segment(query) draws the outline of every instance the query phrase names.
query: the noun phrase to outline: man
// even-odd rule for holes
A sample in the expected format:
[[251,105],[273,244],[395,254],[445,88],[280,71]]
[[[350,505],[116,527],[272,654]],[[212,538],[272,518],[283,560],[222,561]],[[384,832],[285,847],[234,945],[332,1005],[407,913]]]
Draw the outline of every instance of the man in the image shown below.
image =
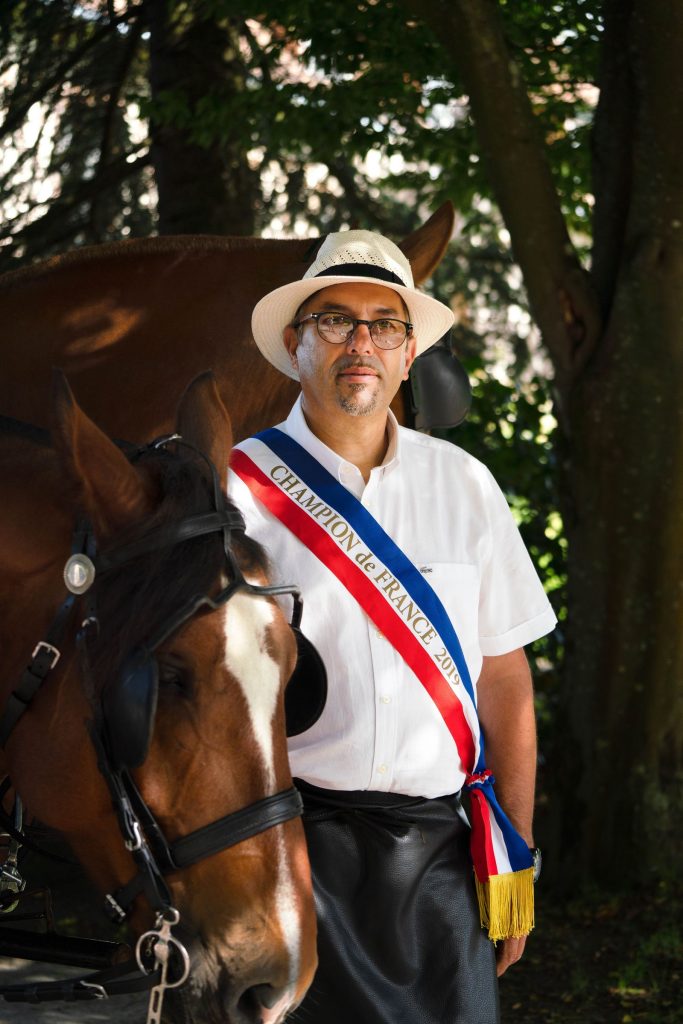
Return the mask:
[[[300,584],[304,599],[303,631],[319,649],[328,674],[328,701],[318,723],[290,741],[291,770],[301,785],[319,921],[320,970],[295,1020],[325,1024],[493,1024],[499,1019],[496,974],[520,958],[532,919],[532,818],[536,752],[532,686],[522,647],[552,629],[555,619],[501,493],[485,467],[456,447],[398,426],[388,406],[415,358],[446,332],[453,320],[450,309],[415,289],[409,264],[398,248],[382,236],[361,230],[328,235],[303,280],[276,289],[257,304],[252,323],[256,343],[272,365],[301,382],[301,395],[285,424],[237,447],[230,476],[231,492],[246,517],[247,531],[266,546],[277,576]],[[464,786],[469,792],[473,822],[472,846],[482,918],[498,948],[482,932],[469,851],[469,829],[459,801]],[[496,796],[517,831],[502,817],[493,794],[491,769],[497,780]]]

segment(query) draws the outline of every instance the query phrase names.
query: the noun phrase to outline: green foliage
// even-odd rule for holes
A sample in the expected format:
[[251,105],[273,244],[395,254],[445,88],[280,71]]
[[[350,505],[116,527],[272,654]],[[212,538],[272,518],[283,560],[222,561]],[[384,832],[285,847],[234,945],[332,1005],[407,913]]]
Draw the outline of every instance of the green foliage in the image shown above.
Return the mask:
[[472,383],[473,398],[471,411],[466,422],[455,429],[441,432],[442,436],[452,441],[486,464],[505,493],[525,542],[559,620],[556,630],[532,645],[529,653],[535,681],[538,714],[542,741],[546,738],[550,729],[558,696],[558,684],[564,648],[564,624],[566,620],[566,541],[558,508],[557,471],[553,435],[556,425],[551,413],[552,405],[548,381],[536,375],[519,384],[494,377],[480,356],[463,359]]
[[[171,126],[195,146],[224,150],[227,167],[239,148],[262,173],[262,198],[257,229],[265,228],[274,217],[288,231],[303,219],[325,231],[351,224],[378,228],[398,237],[448,197],[466,215],[489,190],[457,68],[437,35],[398,0],[351,0],[342,8],[328,0],[167,0],[168,45],[182,47],[200,26],[224,42],[222,59],[206,64],[203,94],[191,95],[181,79],[151,89],[149,54],[150,5],[142,0],[113,8],[106,0],[10,0],[0,8],[0,36],[8,42],[0,69],[9,83],[16,68],[16,84],[5,87],[5,145],[17,151],[32,183],[56,175],[50,210],[21,177],[22,166],[11,162],[1,182],[10,198],[5,255],[30,259],[70,245],[154,230],[154,196],[149,194],[152,160],[145,125]],[[552,4],[499,0],[504,31],[529,88],[568,221],[577,238],[584,243],[590,228],[589,148],[586,143],[592,116],[590,85],[595,81],[601,26],[598,0],[566,0]],[[36,102],[52,115],[42,137],[55,133],[49,166],[38,160],[38,143],[26,146],[19,130]],[[137,111],[142,115],[135,137],[131,127]],[[308,176],[311,165],[320,169],[313,184]]]
[[135,19],[142,7],[131,4],[122,15],[110,16],[108,4],[83,4],[70,0],[20,0],[0,6],[0,33],[6,44],[0,62],[1,104],[6,113],[0,136],[1,154],[0,190],[5,231],[3,246],[4,268],[74,245],[117,238],[130,233],[149,233],[154,226],[148,197],[150,186],[148,167],[132,137],[129,116],[129,79],[139,72],[142,23]]
[[430,284],[434,295],[453,304],[458,319],[452,335],[452,348],[467,370],[472,386],[472,407],[466,422],[441,434],[487,464],[506,496],[559,621],[553,633],[537,641],[529,650],[536,690],[538,716],[542,742],[550,739],[565,646],[567,561],[567,543],[559,510],[559,487],[552,386],[532,325],[518,271],[511,258],[504,228],[495,209],[481,202],[472,210]]

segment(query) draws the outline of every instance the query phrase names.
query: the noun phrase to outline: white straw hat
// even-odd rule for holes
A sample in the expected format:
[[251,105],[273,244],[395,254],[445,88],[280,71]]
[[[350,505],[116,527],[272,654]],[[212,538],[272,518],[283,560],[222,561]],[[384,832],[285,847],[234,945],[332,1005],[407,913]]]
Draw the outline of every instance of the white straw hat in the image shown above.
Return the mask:
[[422,353],[446,333],[453,324],[454,316],[449,307],[416,289],[408,259],[394,243],[379,234],[363,230],[350,230],[326,235],[314,261],[301,279],[280,287],[264,296],[257,304],[252,315],[252,330],[257,346],[268,361],[287,376],[298,380],[298,373],[291,364],[283,339],[284,328],[292,323],[295,313],[306,299],[323,288],[350,282],[386,285],[402,297],[407,307],[417,345],[417,355]]

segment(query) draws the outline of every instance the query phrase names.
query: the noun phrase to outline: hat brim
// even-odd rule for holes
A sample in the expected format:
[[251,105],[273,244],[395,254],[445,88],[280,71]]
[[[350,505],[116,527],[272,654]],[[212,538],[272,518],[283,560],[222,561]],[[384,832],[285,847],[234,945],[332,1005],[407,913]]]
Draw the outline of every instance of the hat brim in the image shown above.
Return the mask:
[[420,355],[443,336],[454,324],[454,316],[451,310],[441,302],[421,292],[393,283],[385,283],[369,276],[327,275],[320,277],[304,279],[280,287],[264,296],[255,306],[252,316],[252,333],[257,346],[266,359],[281,372],[292,379],[299,380],[299,375],[292,365],[283,340],[284,327],[292,323],[295,313],[305,300],[317,292],[335,285],[351,283],[381,285],[390,289],[402,297],[407,307],[417,343],[416,355]]

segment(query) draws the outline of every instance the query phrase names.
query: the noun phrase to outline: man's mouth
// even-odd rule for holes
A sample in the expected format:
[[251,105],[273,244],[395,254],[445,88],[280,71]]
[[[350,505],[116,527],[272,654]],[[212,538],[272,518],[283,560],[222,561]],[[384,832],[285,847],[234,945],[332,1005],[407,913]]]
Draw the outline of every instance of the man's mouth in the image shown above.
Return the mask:
[[338,372],[338,377],[348,382],[357,383],[362,383],[367,382],[372,379],[378,377],[378,371],[371,366],[363,365],[353,365],[342,367]]

